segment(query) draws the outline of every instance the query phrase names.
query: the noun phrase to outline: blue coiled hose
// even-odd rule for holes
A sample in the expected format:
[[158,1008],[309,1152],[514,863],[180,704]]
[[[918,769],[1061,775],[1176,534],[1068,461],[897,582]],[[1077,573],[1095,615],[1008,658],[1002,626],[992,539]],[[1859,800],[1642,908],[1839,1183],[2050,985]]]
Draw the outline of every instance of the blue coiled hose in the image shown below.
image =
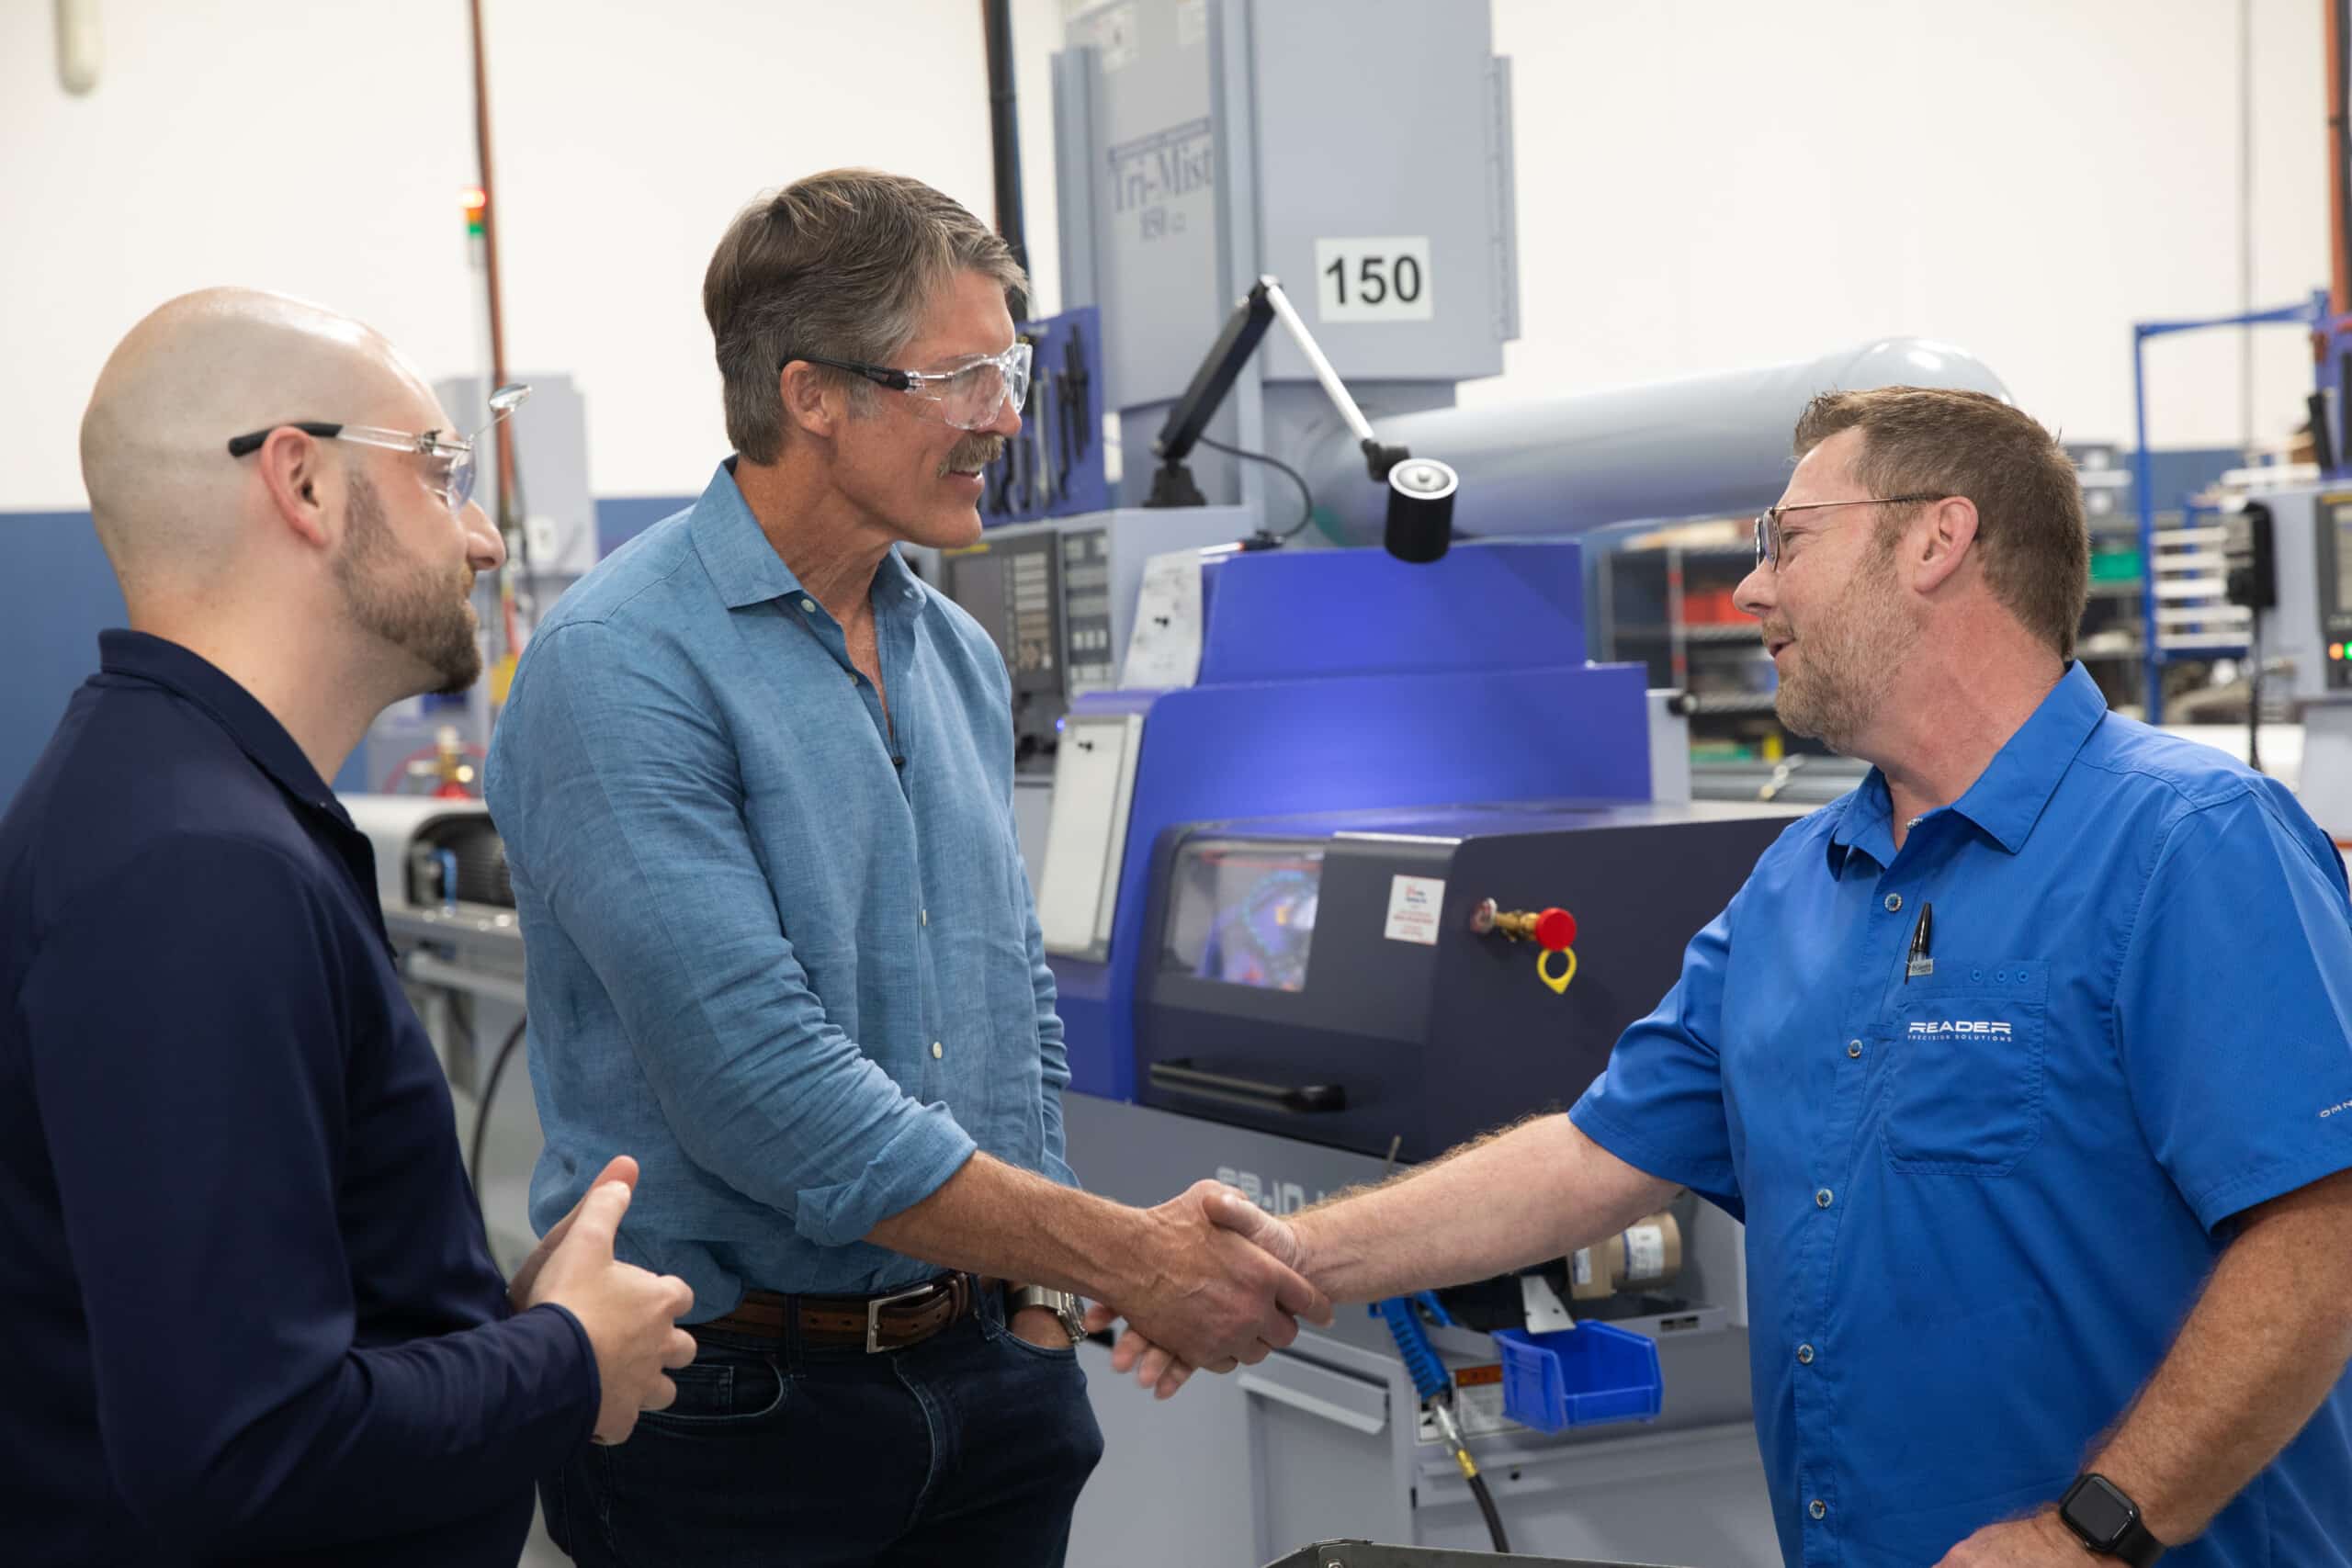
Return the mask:
[[1452,1321],[1432,1292],[1423,1292],[1408,1296],[1395,1296],[1377,1303],[1372,1310],[1385,1321],[1420,1400],[1425,1403],[1446,1396],[1451,1391],[1451,1380],[1430,1344],[1415,1305],[1424,1307],[1440,1325],[1451,1325]]
[[1374,1304],[1371,1311],[1385,1320],[1422,1404],[1430,1411],[1440,1432],[1450,1447],[1486,1521],[1495,1551],[1508,1554],[1510,1547],[1494,1499],[1463,1438],[1452,1406],[1452,1381],[1429,1339],[1418,1308],[1426,1311],[1439,1325],[1451,1326],[1453,1322],[1432,1292],[1423,1292],[1388,1298]]

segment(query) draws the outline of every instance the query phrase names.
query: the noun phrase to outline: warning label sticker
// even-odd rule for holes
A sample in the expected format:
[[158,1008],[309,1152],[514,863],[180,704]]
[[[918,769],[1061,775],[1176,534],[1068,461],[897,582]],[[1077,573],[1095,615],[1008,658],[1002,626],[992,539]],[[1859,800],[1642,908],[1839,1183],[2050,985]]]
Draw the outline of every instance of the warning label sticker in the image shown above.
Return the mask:
[[1394,876],[1385,933],[1388,940],[1436,946],[1446,886],[1442,879],[1400,875]]
[[[1496,1362],[1452,1369],[1457,1422],[1467,1438],[1517,1429],[1520,1426],[1504,1416],[1504,1395],[1501,1366]],[[1423,1444],[1440,1441],[1433,1419],[1424,1411],[1419,1419],[1418,1440]]]

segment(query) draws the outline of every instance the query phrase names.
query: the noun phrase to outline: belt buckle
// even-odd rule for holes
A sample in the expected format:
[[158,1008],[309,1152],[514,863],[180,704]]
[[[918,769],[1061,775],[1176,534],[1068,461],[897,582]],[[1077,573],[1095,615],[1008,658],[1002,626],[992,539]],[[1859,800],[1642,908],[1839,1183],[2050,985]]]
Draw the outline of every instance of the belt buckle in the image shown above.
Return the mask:
[[865,1353],[876,1353],[885,1348],[878,1344],[879,1314],[885,1308],[927,1295],[938,1288],[935,1280],[927,1282],[887,1296],[870,1299],[866,1307]]

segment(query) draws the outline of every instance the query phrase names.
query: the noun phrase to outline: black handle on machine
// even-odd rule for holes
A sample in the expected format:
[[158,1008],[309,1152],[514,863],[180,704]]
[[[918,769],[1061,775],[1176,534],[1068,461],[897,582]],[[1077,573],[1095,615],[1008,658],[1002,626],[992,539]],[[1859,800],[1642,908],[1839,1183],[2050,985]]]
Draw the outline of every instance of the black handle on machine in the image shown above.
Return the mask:
[[1345,1087],[1337,1084],[1294,1086],[1272,1084],[1202,1070],[1193,1066],[1191,1058],[1175,1058],[1148,1065],[1148,1075],[1152,1086],[1169,1092],[1293,1114],[1341,1111],[1347,1108]]

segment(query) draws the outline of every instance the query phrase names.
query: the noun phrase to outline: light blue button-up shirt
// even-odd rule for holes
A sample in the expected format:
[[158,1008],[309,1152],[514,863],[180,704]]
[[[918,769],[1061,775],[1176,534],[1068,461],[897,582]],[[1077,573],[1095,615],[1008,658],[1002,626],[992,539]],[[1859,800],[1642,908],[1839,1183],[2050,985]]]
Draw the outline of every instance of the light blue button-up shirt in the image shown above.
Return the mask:
[[696,1321],[731,1310],[746,1288],[809,1294],[877,1292],[937,1270],[860,1240],[876,1223],[933,1192],[978,1148],[1064,1183],[1062,1029],[1012,821],[1009,679],[1001,655],[977,623],[888,555],[871,594],[888,713],[850,661],[842,630],[775,554],[723,465],[696,505],[655,525],[582,578],[548,615],[523,657],[486,767],[488,802],[505,841],[527,953],[528,1060],[547,1145],[532,1180],[532,1221],[542,1233],[571,1206],[612,1155],[634,1155],[642,1173],[620,1240],[630,1259],[688,1281]]
[[[1960,800],[1922,818],[1896,851],[1883,775],[1792,826],[1721,917],[1692,941],[1678,988],[1618,1043],[1608,1069],[1572,1112],[1577,1126],[1628,1163],[1709,1195],[1746,1219],[1757,1427],[1787,1562],[1865,1568],[1928,1565],[1982,1525],[2055,1501],[2164,1358],[2245,1210],[2352,1166],[2352,911],[2337,852],[2284,789],[2223,756],[2108,713],[2096,683],[2076,664]],[[2299,1438],[2172,1562],[2210,1568],[2352,1563],[2352,1391],[2340,1382]],[[1928,973],[1907,977],[1906,955],[1924,907],[1932,904]]]

